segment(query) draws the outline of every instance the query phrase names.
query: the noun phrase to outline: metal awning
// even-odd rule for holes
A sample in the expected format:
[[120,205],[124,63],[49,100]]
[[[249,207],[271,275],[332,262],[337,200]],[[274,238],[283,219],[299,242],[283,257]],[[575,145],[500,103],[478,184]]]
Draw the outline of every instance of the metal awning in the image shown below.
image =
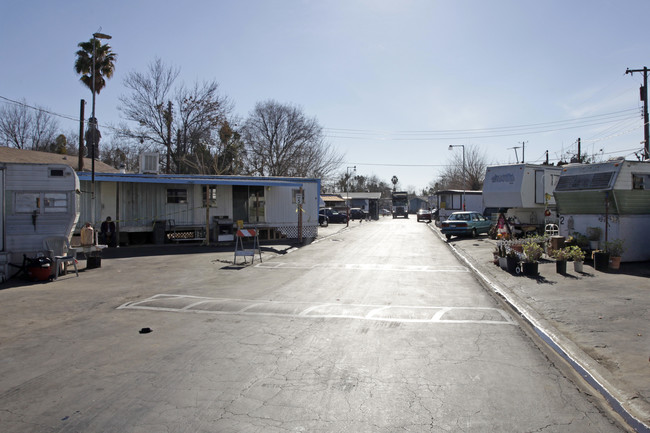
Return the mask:
[[[166,184],[216,185],[260,186],[270,186],[300,188],[304,183],[297,180],[276,179],[259,177],[238,177],[194,176],[185,176],[167,175],[163,176],[153,175],[135,175],[131,174],[95,173],[95,182],[116,182],[139,183]],[[78,175],[80,181],[92,181],[92,174],[88,172],[80,172]]]

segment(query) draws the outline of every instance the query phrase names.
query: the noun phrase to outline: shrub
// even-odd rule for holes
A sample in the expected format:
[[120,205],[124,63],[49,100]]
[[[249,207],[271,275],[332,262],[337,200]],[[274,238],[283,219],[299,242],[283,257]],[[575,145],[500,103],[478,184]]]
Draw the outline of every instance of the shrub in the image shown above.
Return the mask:
[[585,258],[585,252],[578,246],[573,246],[569,247],[569,255],[571,260],[579,262],[583,262]]
[[542,256],[544,252],[543,248],[536,242],[529,241],[523,244],[523,252],[525,256],[525,261],[531,263],[537,262]]
[[568,260],[571,256],[571,247],[566,247],[558,249],[557,249],[552,252],[551,255],[554,259],[560,261],[564,261]]
[[611,257],[619,257],[623,254],[624,250],[624,240],[620,239],[615,239],[604,243],[604,248],[605,252],[609,253]]

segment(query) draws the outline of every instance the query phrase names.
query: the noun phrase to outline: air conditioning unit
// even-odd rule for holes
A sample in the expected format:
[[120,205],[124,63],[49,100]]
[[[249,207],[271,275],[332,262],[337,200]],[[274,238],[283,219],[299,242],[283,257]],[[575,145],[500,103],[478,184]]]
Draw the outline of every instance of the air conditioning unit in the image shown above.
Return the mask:
[[140,174],[159,174],[160,166],[160,154],[157,152],[151,152],[149,153],[142,153],[140,156]]

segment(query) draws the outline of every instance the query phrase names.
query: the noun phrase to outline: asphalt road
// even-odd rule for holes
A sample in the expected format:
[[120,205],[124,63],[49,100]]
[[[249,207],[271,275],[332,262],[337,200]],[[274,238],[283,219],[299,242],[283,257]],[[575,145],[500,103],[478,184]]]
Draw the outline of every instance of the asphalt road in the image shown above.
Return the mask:
[[[622,431],[550,363],[519,327],[429,229],[412,218],[363,223],[295,251],[252,266],[234,267],[227,263],[233,256],[208,253],[185,256],[155,256],[105,260],[101,269],[49,283],[0,291],[0,432],[283,432],[288,431],[321,432],[487,432],[609,432]],[[139,334],[145,326],[154,332]]]

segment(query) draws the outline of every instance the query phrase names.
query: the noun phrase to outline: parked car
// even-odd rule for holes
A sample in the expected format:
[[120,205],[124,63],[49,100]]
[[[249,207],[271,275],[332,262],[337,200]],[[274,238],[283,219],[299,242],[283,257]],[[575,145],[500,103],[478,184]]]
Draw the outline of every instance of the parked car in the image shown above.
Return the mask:
[[367,215],[367,212],[359,208],[351,208],[349,213],[350,217],[351,220],[360,219],[366,219]]
[[391,215],[391,211],[388,209],[383,208],[380,210],[380,214],[384,216],[389,215]]
[[319,225],[323,227],[327,227],[329,223],[329,219],[326,214],[320,213],[319,214]]
[[441,232],[445,235],[448,241],[453,236],[470,236],[475,237],[482,233],[488,233],[491,225],[491,221],[483,216],[481,213],[473,211],[465,211],[461,212],[453,212],[446,220],[441,223]]
[[416,217],[417,221],[424,220],[431,222],[432,218],[432,214],[430,210],[428,209],[419,209],[417,212]]
[[331,208],[324,208],[320,210],[319,215],[321,214],[327,216],[329,223],[346,223],[348,220],[347,215],[339,212]]

